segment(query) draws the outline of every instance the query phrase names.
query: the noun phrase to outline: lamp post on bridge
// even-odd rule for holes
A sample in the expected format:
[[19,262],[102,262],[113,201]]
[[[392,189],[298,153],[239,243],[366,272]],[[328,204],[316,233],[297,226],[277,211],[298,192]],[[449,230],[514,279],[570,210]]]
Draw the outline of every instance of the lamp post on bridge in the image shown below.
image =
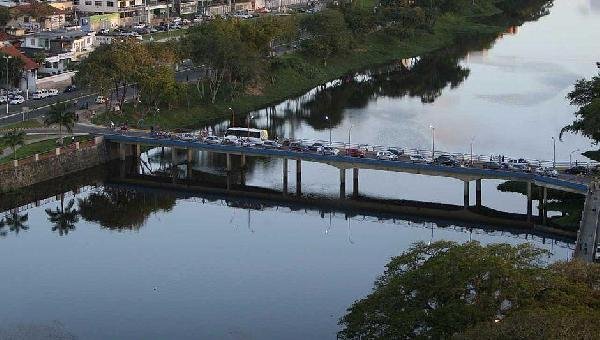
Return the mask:
[[331,147],[332,141],[332,132],[331,123],[328,116],[326,114],[325,119],[328,123],[329,131],[329,144]]
[[556,141],[555,137],[552,137],[553,145],[553,169],[557,168],[556,167]]
[[232,114],[231,127],[235,127],[235,114],[234,110],[230,107],[227,109],[230,110]]
[[255,118],[254,117],[253,115],[249,115],[247,119],[247,128],[248,136],[247,136],[249,139],[250,135],[250,120]]
[[572,165],[572,155],[575,151],[576,152],[582,151],[578,148],[570,152],[569,157],[569,167],[573,166]]
[[470,143],[470,162],[472,166],[473,164],[473,151],[474,137],[472,137]]
[[353,127],[353,125],[351,125],[348,131],[348,148],[350,148],[351,142],[351,131]]
[[430,125],[429,128],[431,129],[432,135],[432,161],[435,160],[435,127],[432,125]]

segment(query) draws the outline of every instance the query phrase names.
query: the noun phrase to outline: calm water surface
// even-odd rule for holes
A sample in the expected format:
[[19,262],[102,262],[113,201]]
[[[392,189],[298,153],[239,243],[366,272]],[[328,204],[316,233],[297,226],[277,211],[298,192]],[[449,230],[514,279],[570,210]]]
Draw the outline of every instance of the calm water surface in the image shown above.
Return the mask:
[[[99,185],[65,197],[63,207],[73,200],[73,209],[81,212],[71,231],[55,229],[44,209],[58,209],[61,200],[51,200],[23,212],[29,219],[22,222],[30,229],[17,232],[4,226],[0,242],[0,299],[0,338],[12,333],[28,339],[32,334],[71,335],[85,339],[212,338],[237,339],[285,338],[290,339],[335,338],[338,319],[353,301],[365,296],[391,256],[399,254],[415,241],[445,240],[518,243],[529,242],[554,251],[550,260],[569,258],[573,244],[506,232],[490,232],[437,223],[357,217],[273,207],[258,211],[233,207],[220,200],[178,199],[167,194],[144,194],[132,191],[116,191]],[[436,144],[443,150],[468,151],[471,139],[477,152],[552,158],[552,137],[573,118],[564,98],[574,80],[593,75],[600,50],[600,7],[597,1],[557,0],[550,15],[519,27],[516,34],[506,34],[485,51],[473,52],[458,60],[458,70],[438,61],[427,61],[445,71],[450,79],[464,78],[452,88],[448,85],[430,101],[417,96],[391,94],[399,88],[393,79],[378,84],[377,91],[345,83],[327,94],[331,99],[310,100],[314,94],[280,104],[268,119],[265,111],[257,112],[254,125],[274,127],[280,136],[328,139],[329,129],[322,116],[330,114],[333,139],[346,141],[350,125],[354,141],[428,148],[431,139],[429,125],[436,126]],[[361,193],[371,196],[462,204],[462,183],[454,180],[365,171],[361,173]],[[303,163],[303,192],[337,196],[337,169],[324,166]],[[281,163],[274,161],[252,160],[246,183],[267,188],[281,188]],[[497,181],[484,181],[484,205],[511,212],[525,212],[525,197],[496,191]],[[573,149],[589,147],[589,141],[577,136],[567,136],[557,147],[558,157],[565,160]],[[222,174],[222,159],[198,153],[194,170]],[[151,159],[153,167],[161,162]]]

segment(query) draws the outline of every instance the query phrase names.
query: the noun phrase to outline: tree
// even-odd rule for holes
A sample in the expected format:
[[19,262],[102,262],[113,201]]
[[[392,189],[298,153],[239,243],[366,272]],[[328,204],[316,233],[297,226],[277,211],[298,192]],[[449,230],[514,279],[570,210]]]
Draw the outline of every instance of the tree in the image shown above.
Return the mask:
[[573,123],[563,128],[560,133],[561,139],[564,132],[575,133],[579,133],[591,139],[597,144],[600,140],[600,61],[597,64],[599,70],[598,74],[590,79],[592,80],[581,79],[576,82],[573,90],[567,96],[570,104],[579,107],[575,113],[576,119]]
[[68,107],[66,103],[58,103],[51,106],[44,123],[47,127],[54,124],[58,124],[59,130],[60,144],[64,145],[62,129],[64,127],[70,134],[75,123],[75,113],[68,111]]
[[4,136],[0,137],[0,145],[5,145],[11,148],[13,155],[13,159],[16,160],[17,158],[17,148],[25,144],[25,132],[15,129],[5,133]]
[[[24,66],[24,63],[21,58],[17,58],[6,54],[0,51],[0,83],[6,84],[7,87],[11,87],[20,80]],[[8,84],[7,81],[7,76],[8,78]],[[8,76],[6,75],[8,71]]]
[[[338,334],[343,339],[376,338],[396,339],[417,338],[449,338],[453,336],[460,338],[507,338],[496,332],[499,328],[489,328],[498,323],[507,329],[512,329],[513,338],[529,338],[520,330],[519,317],[529,317],[530,322],[536,320],[536,312],[546,310],[548,316],[578,314],[576,320],[585,321],[598,314],[597,309],[600,304],[600,269],[598,265],[573,262],[560,263],[549,266],[544,262],[547,252],[526,244],[514,246],[506,244],[494,244],[483,246],[476,242],[469,242],[461,245],[453,242],[441,241],[430,244],[417,243],[402,255],[392,258],[383,275],[376,281],[373,292],[363,299],[354,303],[339,323],[345,328]],[[472,329],[483,330],[496,336],[482,336]],[[558,328],[556,333],[550,331],[546,334],[560,334]],[[585,329],[598,329],[597,325]]]
[[0,27],[5,27],[7,24],[11,19],[11,13],[9,7],[0,6]]
[[339,55],[349,50],[352,39],[352,36],[348,28],[343,14],[336,10],[325,10],[307,17],[301,23],[301,27],[312,37],[303,42],[303,49],[306,54],[314,55],[320,58],[325,65],[328,58],[335,55]]
[[[198,65],[206,65],[208,72],[207,82],[210,102],[215,103],[218,95],[222,94],[224,87],[229,90],[229,97],[233,98],[237,91],[258,80],[266,64],[255,44],[259,41],[255,38],[246,40],[242,34],[241,23],[236,20],[229,20],[217,19],[206,24],[198,26],[190,30],[184,42],[187,52],[194,63]],[[203,96],[203,79],[199,79],[197,85],[198,92]]]
[[71,231],[75,230],[75,225],[79,220],[79,211],[73,208],[75,202],[72,198],[69,202],[65,208],[64,203],[64,194],[61,194],[60,205],[60,209],[58,206],[55,210],[49,209],[45,209],[49,221],[54,224],[51,231],[58,231],[60,236],[67,235]]
[[6,214],[3,223],[8,226],[10,231],[16,234],[20,234],[18,233],[23,230],[27,230],[30,228],[25,224],[28,220],[28,213],[22,215],[17,212],[19,211],[13,210],[10,214]]

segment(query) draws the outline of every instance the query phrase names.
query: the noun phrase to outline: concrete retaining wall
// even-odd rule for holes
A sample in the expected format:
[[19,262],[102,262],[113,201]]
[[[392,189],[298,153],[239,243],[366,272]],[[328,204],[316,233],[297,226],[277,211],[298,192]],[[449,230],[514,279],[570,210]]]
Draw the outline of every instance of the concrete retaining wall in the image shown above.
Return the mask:
[[50,157],[34,157],[26,162],[21,160],[14,166],[6,166],[0,167],[0,192],[7,192],[12,191],[38,183],[61,177],[69,174],[102,164],[111,160],[111,154],[108,149],[105,142],[100,138],[97,142],[82,148],[54,155]]

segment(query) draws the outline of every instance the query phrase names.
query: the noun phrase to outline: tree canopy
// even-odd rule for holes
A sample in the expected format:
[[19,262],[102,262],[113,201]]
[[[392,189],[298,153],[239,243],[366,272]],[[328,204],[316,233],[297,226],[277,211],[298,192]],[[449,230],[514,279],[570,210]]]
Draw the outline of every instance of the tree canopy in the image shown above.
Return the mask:
[[[376,281],[373,292],[363,299],[354,303],[340,322],[344,329],[338,335],[345,339],[373,338],[394,339],[419,338],[446,338],[455,337],[461,339],[489,338],[545,338],[560,338],[564,331],[560,325],[568,326],[575,338],[589,338],[590,334],[597,334],[600,329],[596,322],[577,327],[577,322],[597,319],[600,303],[600,269],[599,265],[574,262],[560,262],[549,266],[544,262],[547,252],[526,244],[514,246],[506,244],[495,244],[483,246],[476,242],[462,244],[446,241],[441,241],[430,244],[417,243],[403,254],[391,260],[382,276]],[[526,330],[528,323],[541,319],[539,312],[559,322],[537,334],[530,330]],[[547,321],[532,328],[538,331]],[[572,320],[565,315],[576,315]]]
[[589,80],[585,79],[581,79],[576,82],[573,90],[569,93],[567,97],[571,104],[579,108],[575,113],[576,119],[573,123],[563,128],[561,132],[561,138],[564,132],[579,133],[591,139],[597,144],[600,140],[600,61],[597,65],[599,70],[598,75],[594,76]]

